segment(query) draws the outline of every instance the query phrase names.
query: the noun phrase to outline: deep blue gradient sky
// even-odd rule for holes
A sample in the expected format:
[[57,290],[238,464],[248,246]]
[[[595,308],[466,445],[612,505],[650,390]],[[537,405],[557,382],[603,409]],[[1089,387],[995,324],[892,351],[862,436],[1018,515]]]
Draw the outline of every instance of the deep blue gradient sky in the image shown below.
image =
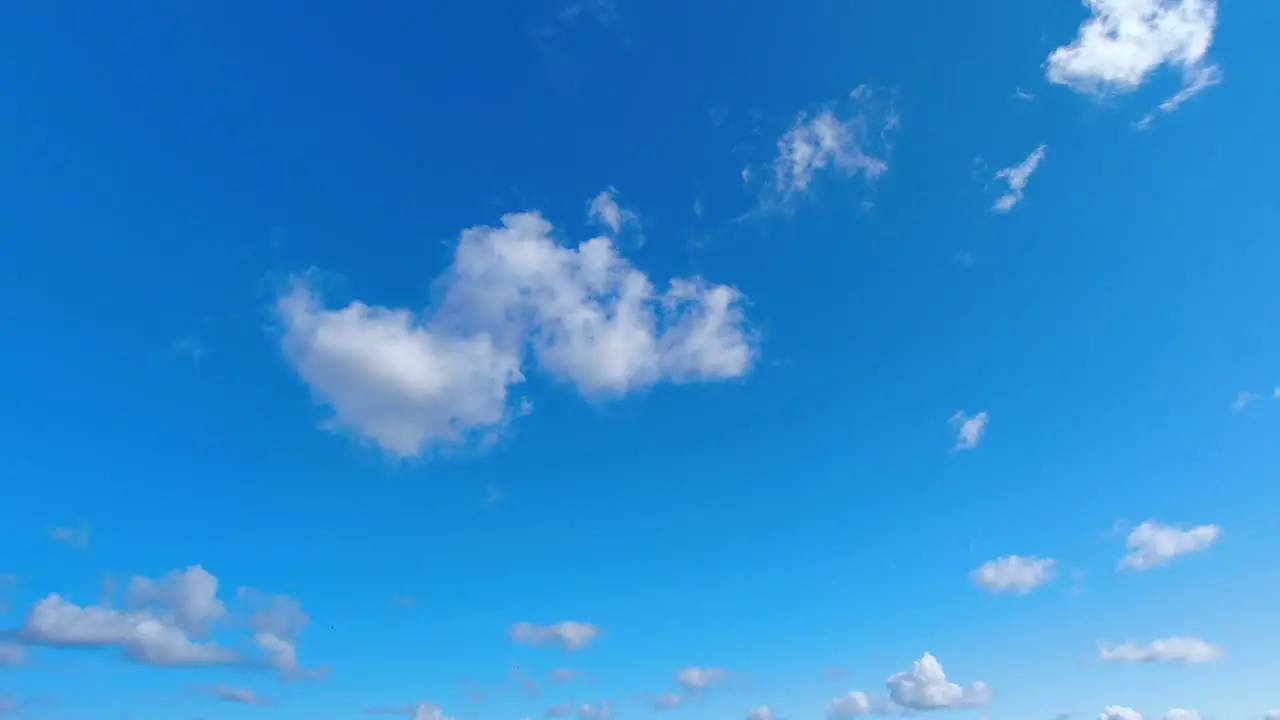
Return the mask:
[[[35,718],[355,718],[369,712],[479,720],[582,716],[703,718],[813,720],[859,715],[859,700],[828,707],[832,697],[865,692],[867,710],[1013,720],[1191,709],[1215,720],[1259,720],[1280,702],[1276,502],[1280,502],[1280,281],[1276,66],[1280,3],[1177,0],[1016,1],[572,2],[18,2],[0,12],[0,528],[0,715]],[[1125,20],[1120,48],[1086,43],[1065,55],[1088,19]],[[1207,77],[1216,80],[1167,113],[1160,103]],[[889,678],[923,659],[918,692]],[[581,330],[600,313],[632,334]],[[676,692],[680,706],[655,710],[652,695]],[[553,646],[578,631],[586,645],[571,652]],[[547,677],[562,667],[582,673],[564,684]],[[927,651],[948,677],[928,676]]]

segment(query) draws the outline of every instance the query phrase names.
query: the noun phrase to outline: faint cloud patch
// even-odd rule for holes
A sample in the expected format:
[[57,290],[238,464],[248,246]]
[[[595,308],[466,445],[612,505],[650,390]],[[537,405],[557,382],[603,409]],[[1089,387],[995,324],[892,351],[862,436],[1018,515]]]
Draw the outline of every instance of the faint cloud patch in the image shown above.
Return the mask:
[[85,522],[75,527],[55,526],[49,529],[49,536],[55,541],[66,545],[72,548],[80,550],[88,548],[91,538],[91,527]]
[[261,706],[272,705],[272,700],[257,694],[251,689],[244,687],[235,687],[220,683],[212,686],[198,686],[191,689],[191,693],[209,696],[224,702]]
[[207,350],[203,341],[199,336],[191,335],[186,335],[175,340],[172,345],[172,350],[176,355],[187,358],[195,362],[201,361],[207,355]]
[[510,637],[515,642],[536,647],[547,646],[558,646],[567,651],[579,650],[587,646],[600,635],[600,628],[592,623],[575,621],[563,621],[549,625],[540,625],[528,622],[517,622],[510,628]]
[[[1240,391],[1231,404],[1231,409],[1238,412],[1244,409],[1255,401],[1258,397],[1255,393],[1247,391]],[[1279,388],[1276,392],[1280,392]]]

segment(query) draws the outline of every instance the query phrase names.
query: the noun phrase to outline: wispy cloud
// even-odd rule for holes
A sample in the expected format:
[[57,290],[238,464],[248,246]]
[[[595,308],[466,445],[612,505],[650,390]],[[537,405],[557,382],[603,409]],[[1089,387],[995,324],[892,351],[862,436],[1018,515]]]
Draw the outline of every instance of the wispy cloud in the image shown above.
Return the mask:
[[998,199],[993,206],[992,210],[999,213],[1005,213],[1012,209],[1023,197],[1025,189],[1032,175],[1036,170],[1044,157],[1047,145],[1041,144],[1025,159],[1017,165],[999,170],[994,177],[998,180],[1002,180],[1006,183],[1008,191]]
[[989,415],[985,410],[972,416],[966,415],[964,411],[958,411],[949,419],[949,423],[956,432],[956,440],[953,450],[968,450],[977,448],[982,439],[989,421]]
[[55,526],[49,529],[49,534],[52,539],[75,549],[85,549],[89,546],[91,537],[91,527],[86,523],[82,523],[76,527],[60,526]]

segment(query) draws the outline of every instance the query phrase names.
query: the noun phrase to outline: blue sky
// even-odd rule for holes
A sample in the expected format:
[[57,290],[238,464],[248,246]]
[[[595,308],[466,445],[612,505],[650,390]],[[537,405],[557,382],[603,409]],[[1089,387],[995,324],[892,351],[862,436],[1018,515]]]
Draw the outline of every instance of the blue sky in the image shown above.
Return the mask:
[[1280,165],[1280,106],[1266,32],[1280,21],[1280,4],[1187,0],[995,1],[980,7],[934,1],[386,3],[10,3],[0,14],[0,299],[0,479],[0,714],[25,718],[401,718],[441,720],[643,717],[809,720],[907,714],[990,720],[1044,718],[1261,720],[1280,705],[1276,467],[1280,464],[1280,339],[1275,320],[1280,212],[1269,170]]

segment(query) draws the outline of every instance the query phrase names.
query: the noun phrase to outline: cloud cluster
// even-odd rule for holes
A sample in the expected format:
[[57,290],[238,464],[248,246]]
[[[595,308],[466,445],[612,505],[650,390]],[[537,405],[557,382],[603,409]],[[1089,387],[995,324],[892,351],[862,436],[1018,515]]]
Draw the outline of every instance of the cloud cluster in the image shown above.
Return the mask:
[[1222,530],[1219,526],[1210,524],[1185,529],[1152,521],[1145,521],[1131,531],[1126,540],[1127,553],[1119,562],[1119,570],[1145,571],[1166,566],[1179,556],[1205,551],[1219,539]]
[[829,720],[846,720],[873,713],[883,715],[897,715],[914,711],[977,708],[990,702],[992,695],[990,687],[984,682],[975,682],[968,685],[960,685],[948,679],[939,661],[927,651],[920,659],[914,662],[911,670],[893,674],[884,682],[889,696],[875,701],[865,693],[856,690],[829,700],[822,709]]
[[391,455],[412,456],[431,446],[462,442],[477,433],[499,430],[511,415],[510,388],[524,380],[529,361],[544,373],[571,383],[585,396],[615,395],[663,382],[682,383],[736,378],[746,374],[756,356],[755,339],[742,309],[742,295],[731,286],[710,284],[697,277],[673,279],[659,292],[647,276],[619,255],[609,237],[595,237],[573,248],[560,245],[552,237],[553,227],[536,212],[504,215],[501,227],[474,227],[462,233],[451,264],[438,281],[442,300],[430,315],[354,302],[341,309],[330,309],[306,278],[298,278],[277,302],[285,356],[317,396],[334,410],[331,425],[370,439]]
[[1099,655],[1101,660],[1116,662],[1147,663],[1156,662],[1198,664],[1216,661],[1223,656],[1222,648],[1197,638],[1177,636],[1158,640],[1142,645],[1131,643],[1126,643],[1113,647],[1101,647]]
[[1024,594],[1052,580],[1056,575],[1056,563],[1053,559],[1010,555],[987,562],[970,573],[971,580],[978,586],[989,591],[998,593],[1009,592]]
[[[241,666],[273,668],[284,681],[316,673],[299,667],[296,652],[297,635],[305,625],[305,616],[290,597],[270,596],[269,605],[254,612],[249,619],[258,653],[253,656],[206,638],[215,624],[230,620],[226,607],[218,597],[218,579],[198,564],[157,578],[133,577],[125,593],[123,608],[104,603],[84,607],[54,592],[36,603],[14,635],[23,644],[58,648],[115,649],[132,662],[159,667]],[[286,607],[293,613],[287,617],[280,614]]]

